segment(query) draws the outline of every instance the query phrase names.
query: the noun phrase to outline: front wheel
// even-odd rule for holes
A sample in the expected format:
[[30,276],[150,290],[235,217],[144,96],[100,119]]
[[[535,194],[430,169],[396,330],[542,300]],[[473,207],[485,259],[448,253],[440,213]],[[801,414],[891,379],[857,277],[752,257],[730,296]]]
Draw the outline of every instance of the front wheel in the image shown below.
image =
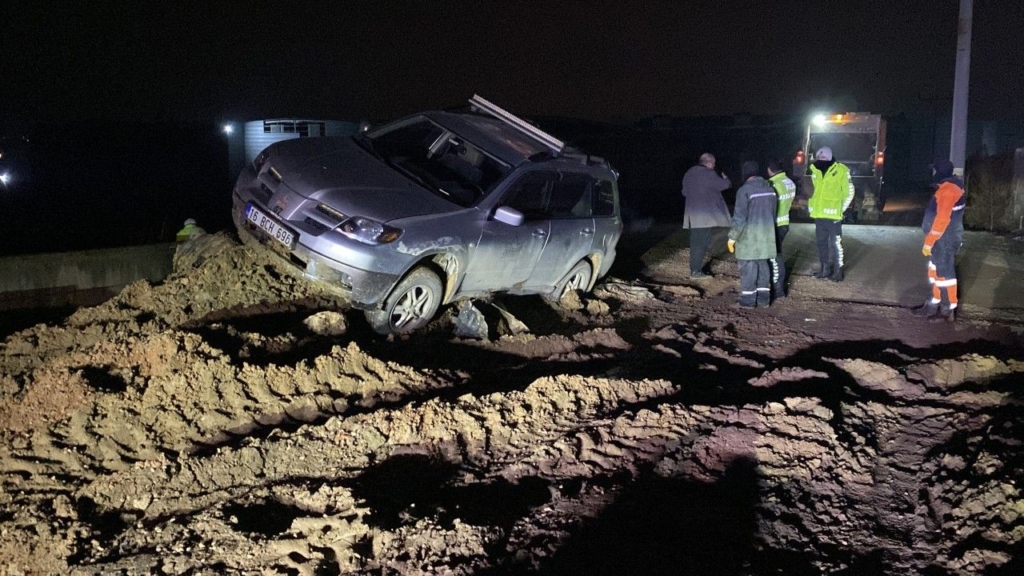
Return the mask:
[[589,263],[585,261],[579,261],[559,283],[555,290],[554,295],[559,299],[563,298],[568,292],[579,290],[580,291],[586,291],[590,284],[592,271]]
[[383,309],[365,311],[366,319],[376,332],[383,335],[408,333],[418,329],[429,323],[439,308],[443,297],[443,286],[436,273],[425,267],[420,267],[415,269],[399,282],[385,301]]

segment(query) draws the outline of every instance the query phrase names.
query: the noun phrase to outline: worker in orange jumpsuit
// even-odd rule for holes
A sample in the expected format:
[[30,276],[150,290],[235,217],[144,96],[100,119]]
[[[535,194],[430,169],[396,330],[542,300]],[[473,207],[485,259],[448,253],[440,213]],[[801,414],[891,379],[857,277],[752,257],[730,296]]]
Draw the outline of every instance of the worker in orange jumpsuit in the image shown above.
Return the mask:
[[953,174],[953,165],[949,160],[939,159],[932,166],[936,190],[926,209],[922,225],[925,234],[922,254],[928,258],[928,275],[932,291],[931,298],[915,310],[915,314],[937,321],[954,321],[958,304],[958,286],[955,268],[955,256],[962,246],[963,236],[963,215],[966,202],[966,195],[963,181]]

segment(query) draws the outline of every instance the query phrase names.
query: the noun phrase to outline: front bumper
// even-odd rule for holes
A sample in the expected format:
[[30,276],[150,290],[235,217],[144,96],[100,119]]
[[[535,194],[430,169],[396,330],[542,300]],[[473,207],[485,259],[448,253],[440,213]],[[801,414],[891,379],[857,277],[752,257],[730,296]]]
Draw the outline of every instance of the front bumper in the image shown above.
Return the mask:
[[[235,193],[233,197],[232,217],[238,233],[256,241],[278,256],[282,261],[307,279],[326,283],[335,289],[340,289],[356,308],[365,309],[374,309],[380,307],[384,299],[401,277],[400,272],[392,273],[368,270],[328,257],[303,244],[301,234],[291,250],[270,237],[244,217],[247,201]],[[368,262],[373,262],[372,255],[364,254],[357,255],[353,260]]]

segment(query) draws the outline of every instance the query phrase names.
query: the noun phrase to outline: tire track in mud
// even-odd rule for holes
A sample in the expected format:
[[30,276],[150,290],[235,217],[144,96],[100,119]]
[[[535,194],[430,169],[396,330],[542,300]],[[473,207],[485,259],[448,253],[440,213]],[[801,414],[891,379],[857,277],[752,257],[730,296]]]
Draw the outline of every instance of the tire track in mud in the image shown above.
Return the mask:
[[[0,559],[49,558],[35,567],[51,573],[343,573],[360,571],[471,574],[521,570],[666,572],[658,557],[674,563],[671,571],[719,564],[727,573],[800,572],[922,573],[926,570],[989,573],[1024,556],[1024,502],[1017,487],[1024,474],[1020,378],[1024,363],[977,354],[927,361],[904,347],[883,351],[838,342],[786,356],[783,346],[748,352],[724,313],[709,328],[687,322],[662,326],[644,322],[565,335],[524,336],[452,348],[446,339],[424,338],[390,351],[387,344],[360,345],[348,338],[303,340],[299,318],[328,300],[231,247],[226,262],[256,266],[241,273],[207,250],[181,262],[189,271],[162,286],[134,285],[108,306],[78,312],[64,327],[34,328],[4,343],[2,396],[15,396],[43,381],[93,388],[77,409],[9,436],[0,449]],[[727,554],[715,553],[715,541],[747,542]],[[648,524],[642,514],[654,515],[659,531],[626,532]],[[769,322],[757,334],[781,334],[782,324]],[[679,517],[698,528],[680,538]],[[704,500],[718,507],[703,511],[695,505]]]
[[[974,373],[975,379],[925,379],[917,398],[903,398],[907,405],[894,407],[870,401],[843,401],[845,428],[835,428],[835,415],[816,398],[786,397],[759,404],[731,406],[686,406],[667,401],[679,390],[670,382],[559,378],[540,379],[522,392],[500,393],[478,398],[467,395],[450,404],[438,399],[393,410],[337,418],[265,441],[187,462],[179,471],[138,468],[99,479],[77,495],[95,502],[100,510],[116,511],[146,523],[203,513],[271,485],[354,481],[375,465],[412,454],[430,454],[462,470],[461,482],[469,484],[504,482],[516,485],[538,478],[551,483],[574,481],[592,482],[617,475],[638,478],[646,474],[715,483],[739,460],[756,463],[761,501],[758,505],[765,545],[782,550],[810,550],[808,562],[831,568],[847,568],[869,557],[886,571],[919,571],[940,557],[947,567],[968,565],[972,553],[990,560],[1002,549],[1020,545],[1020,535],[986,553],[986,532],[1024,533],[1024,521],[1012,514],[1021,501],[1007,494],[1002,484],[975,489],[1004,494],[1004,510],[971,515],[977,545],[957,551],[962,535],[938,542],[928,537],[935,525],[921,499],[937,469],[931,455],[947,444],[954,433],[978,434],[1007,398],[1006,393],[968,392],[959,389],[993,377],[1017,377],[1024,367],[975,356],[946,363],[912,365],[894,378],[916,377],[922,373]],[[543,563],[584,522],[599,516],[612,490],[576,494],[577,506],[588,510],[544,533],[545,512],[530,512],[513,526],[480,537],[506,542],[506,551],[487,562],[510,562],[512,552],[545,535],[528,560]],[[868,391],[882,382],[891,387],[894,375],[884,364],[868,370],[864,361],[841,361]],[[384,545],[362,527],[348,540],[373,539],[377,562],[389,554],[401,557],[397,531]],[[571,499],[553,495],[551,505],[564,510]],[[1022,473],[1019,460],[1002,478]],[[948,407],[914,405],[919,398]],[[359,562],[354,547],[344,562]],[[960,407],[966,400],[973,408],[965,414]]]
[[[305,422],[354,408],[365,409],[417,393],[450,387],[456,382],[365,356],[355,343],[334,347],[329,354],[293,367],[272,365],[265,368],[249,365],[235,366],[230,357],[208,346],[194,334],[176,333],[134,341],[120,350],[120,355],[104,355],[111,365],[132,374],[123,393],[98,393],[66,420],[33,435],[6,454],[0,454],[0,478],[31,476],[16,483],[19,490],[46,489],[32,485],[32,479],[55,475],[88,480],[102,473],[126,469],[135,461],[174,459],[207,446],[218,446],[260,428],[276,426],[286,421]],[[131,361],[137,350],[142,354],[160,349],[167,350],[155,368]]]

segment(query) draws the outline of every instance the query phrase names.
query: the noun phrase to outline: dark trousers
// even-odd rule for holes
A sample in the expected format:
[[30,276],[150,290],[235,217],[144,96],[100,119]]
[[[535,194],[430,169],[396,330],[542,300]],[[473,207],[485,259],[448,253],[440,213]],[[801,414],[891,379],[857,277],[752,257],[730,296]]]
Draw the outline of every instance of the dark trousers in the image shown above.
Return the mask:
[[817,249],[821,268],[827,271],[841,269],[844,265],[844,258],[841,240],[842,230],[841,221],[826,219],[815,219],[815,228]]
[[955,308],[958,304],[958,283],[955,266],[955,256],[960,249],[962,242],[958,239],[948,242],[944,236],[933,246],[931,255],[928,264],[929,281],[932,286],[932,301],[937,303],[945,299],[950,308]]
[[691,228],[689,235],[690,261],[690,270],[691,274],[703,271],[704,259],[711,241],[714,229],[710,228]]
[[770,287],[772,278],[767,260],[752,260],[738,259],[738,265],[740,276],[740,290],[739,305],[744,306],[768,306],[770,302]]
[[775,297],[783,297],[787,294],[785,288],[787,273],[783,253],[783,242],[788,232],[790,226],[786,225],[776,227],[777,256],[769,261],[772,268],[772,281]]

